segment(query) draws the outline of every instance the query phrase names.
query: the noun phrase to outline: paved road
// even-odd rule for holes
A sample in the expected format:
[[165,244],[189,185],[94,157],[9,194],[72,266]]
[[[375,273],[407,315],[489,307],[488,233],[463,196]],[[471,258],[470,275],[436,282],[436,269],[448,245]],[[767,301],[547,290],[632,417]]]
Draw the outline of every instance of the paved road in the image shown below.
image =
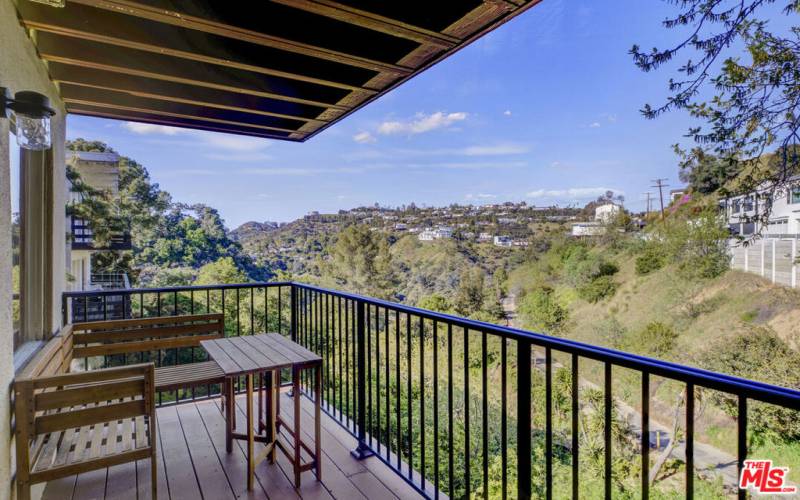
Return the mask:
[[[738,471],[735,457],[710,445],[695,440],[694,451],[695,466],[699,475],[710,474],[722,476],[724,485],[734,489],[738,483]],[[668,445],[671,437],[671,428],[655,419],[651,413],[649,425],[651,446],[655,447],[658,434],[662,451]],[[620,416],[627,421],[637,437],[641,436],[641,414],[635,409],[617,398],[616,403]],[[501,302],[506,314],[508,326],[514,327],[516,316],[516,300],[512,293]],[[532,366],[541,371],[545,371],[545,360],[544,353],[535,349],[532,353]],[[682,441],[677,443],[671,454],[674,459],[685,460],[685,445]],[[582,387],[601,389],[601,387],[588,380],[581,378],[580,383]],[[552,365],[559,368],[564,366],[557,362]],[[651,464],[656,460],[651,452]]]

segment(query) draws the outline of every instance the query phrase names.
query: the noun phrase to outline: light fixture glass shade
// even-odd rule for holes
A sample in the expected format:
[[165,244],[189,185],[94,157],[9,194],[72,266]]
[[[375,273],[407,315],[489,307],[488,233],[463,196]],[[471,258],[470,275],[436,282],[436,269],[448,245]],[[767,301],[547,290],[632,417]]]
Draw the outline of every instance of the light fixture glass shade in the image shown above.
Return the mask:
[[51,146],[50,121],[50,117],[46,116],[39,118],[33,118],[16,113],[16,135],[17,143],[21,148],[38,151],[49,149]]

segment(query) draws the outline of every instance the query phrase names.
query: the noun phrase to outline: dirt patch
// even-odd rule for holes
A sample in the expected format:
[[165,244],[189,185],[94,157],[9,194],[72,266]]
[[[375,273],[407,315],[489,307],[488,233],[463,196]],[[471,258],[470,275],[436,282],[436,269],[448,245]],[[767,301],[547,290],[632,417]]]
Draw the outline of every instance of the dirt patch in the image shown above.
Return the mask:
[[768,322],[768,326],[774,330],[778,337],[785,341],[794,349],[800,349],[800,306],[795,308],[787,309],[777,314]]

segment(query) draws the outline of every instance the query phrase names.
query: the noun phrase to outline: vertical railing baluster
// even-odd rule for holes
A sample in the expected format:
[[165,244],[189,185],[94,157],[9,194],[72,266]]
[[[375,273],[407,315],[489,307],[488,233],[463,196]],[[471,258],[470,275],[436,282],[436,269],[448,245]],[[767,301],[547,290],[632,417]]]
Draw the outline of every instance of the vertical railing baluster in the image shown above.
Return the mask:
[[[738,399],[737,437],[737,476],[741,477],[747,455],[747,398],[739,394]],[[747,498],[747,489],[738,489],[738,498],[742,500]]]
[[424,319],[420,315],[419,322],[419,334],[420,376],[420,451],[421,458],[420,465],[420,480],[423,493],[425,490],[426,479],[425,454],[425,435],[426,431],[425,426],[425,372],[424,367],[425,363],[424,354],[424,346],[425,342],[424,333]]
[[[349,420],[352,421],[352,415],[350,409],[350,401],[351,397],[350,388],[350,376],[351,372],[350,355],[350,322],[349,324],[350,318],[348,300],[345,299],[344,309],[345,339],[345,366],[346,370],[345,385],[345,393],[346,397],[345,402],[347,415]],[[348,429],[351,423],[347,422],[347,427]]]
[[343,376],[342,367],[342,361],[343,357],[342,348],[342,314],[341,297],[337,297],[337,334],[338,352],[337,350],[338,358],[338,370],[337,385],[338,391],[337,404],[339,411],[339,417],[342,421],[343,410],[342,391],[343,385],[342,380]]
[[527,389],[531,387],[531,343],[525,339],[517,339],[517,346],[517,444],[517,461],[518,473],[517,498],[521,500],[530,499],[532,494],[531,466],[531,390]]
[[504,337],[500,337],[501,345],[501,457],[502,479],[502,500],[507,499],[508,477],[508,448],[507,444],[508,439],[507,432],[507,339]]
[[402,440],[401,435],[402,422],[401,419],[401,400],[402,396],[401,391],[402,384],[400,366],[401,366],[400,331],[400,312],[395,310],[395,349],[396,353],[395,360],[396,401],[395,405],[396,419],[396,450],[397,470],[401,471]]
[[463,357],[464,375],[464,396],[465,416],[464,420],[465,432],[465,489],[465,497],[470,499],[471,493],[471,464],[470,420],[469,416],[470,404],[470,386],[469,381],[470,377],[469,368],[469,330],[464,326],[463,333],[463,349],[464,353]]
[[434,445],[433,449],[434,453],[434,498],[438,500],[440,483],[439,478],[439,423],[438,419],[439,415],[438,374],[438,322],[434,319],[433,324],[433,415],[434,436],[433,441]]
[[642,498],[645,499],[649,498],[649,452],[650,448],[649,435],[649,423],[650,381],[648,372],[642,372],[641,400],[641,478]]
[[385,401],[386,427],[385,431],[386,455],[387,463],[390,459],[391,425],[390,400],[390,391],[391,387],[390,380],[390,358],[389,349],[390,345],[389,338],[389,309],[384,307],[385,349],[385,388],[386,386]]
[[487,354],[488,348],[487,341],[488,343],[487,333],[483,330],[481,337],[481,378],[482,386],[481,390],[482,396],[482,445],[483,479],[483,497],[488,500],[489,486],[489,467],[488,444],[489,437],[488,396],[488,361]]
[[367,427],[369,434],[369,446],[372,447],[373,435],[373,398],[372,369],[372,335],[371,308],[370,304],[365,304],[365,314],[364,321],[365,325],[366,355],[366,375],[361,375],[361,379],[365,379],[366,386],[367,404],[366,410],[367,418]]
[[692,500],[694,492],[694,411],[695,407],[694,392],[694,383],[687,383],[686,392],[686,423],[685,452],[685,474],[686,472],[685,485],[686,488],[685,497]]
[[553,493],[553,461],[552,457],[553,449],[553,437],[552,414],[553,409],[552,400],[552,354],[550,346],[545,348],[545,445],[545,492],[547,500],[552,499]]
[[454,456],[453,439],[454,435],[453,420],[453,353],[452,330],[452,324],[448,322],[447,339],[448,390],[448,496],[454,499]]
[[380,377],[381,373],[380,342],[380,327],[379,322],[380,314],[380,310],[377,305],[375,308],[375,370],[376,380],[375,387],[376,421],[375,427],[370,427],[371,436],[377,430],[376,440],[377,448],[377,454],[381,455],[381,405],[380,394],[381,388]]
[[604,412],[605,416],[604,421],[604,484],[605,498],[610,500],[612,496],[612,365],[608,362],[604,362]]
[[366,442],[366,379],[366,349],[365,340],[366,330],[365,328],[367,319],[364,301],[358,300],[356,304],[356,313],[357,375],[356,379],[358,387],[357,394],[358,403],[357,412],[358,441],[357,448],[350,453],[357,459],[360,460],[373,455]]
[[411,348],[412,344],[411,337],[411,318],[409,313],[406,313],[406,327],[407,373],[407,414],[408,448],[408,478],[413,480],[413,441],[412,418],[413,413],[412,394],[412,353]]

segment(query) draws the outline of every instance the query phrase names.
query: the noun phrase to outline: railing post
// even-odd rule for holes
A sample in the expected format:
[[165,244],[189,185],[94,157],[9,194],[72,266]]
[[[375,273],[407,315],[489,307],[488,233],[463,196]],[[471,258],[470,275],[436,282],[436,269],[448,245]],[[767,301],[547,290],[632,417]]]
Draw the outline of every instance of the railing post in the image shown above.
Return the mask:
[[531,368],[531,345],[529,341],[524,339],[517,339],[517,408],[518,412],[517,425],[517,465],[518,489],[517,498],[522,500],[530,499],[532,494],[531,471]]
[[356,303],[356,326],[357,374],[356,378],[357,384],[357,403],[356,416],[358,431],[358,444],[355,450],[351,450],[351,455],[360,460],[373,455],[373,453],[366,443],[366,351],[365,326],[366,322],[365,311],[365,303],[359,299]]
[[292,284],[290,290],[291,301],[290,308],[290,336],[292,341],[297,342],[298,309],[297,292],[297,288],[295,284]]

